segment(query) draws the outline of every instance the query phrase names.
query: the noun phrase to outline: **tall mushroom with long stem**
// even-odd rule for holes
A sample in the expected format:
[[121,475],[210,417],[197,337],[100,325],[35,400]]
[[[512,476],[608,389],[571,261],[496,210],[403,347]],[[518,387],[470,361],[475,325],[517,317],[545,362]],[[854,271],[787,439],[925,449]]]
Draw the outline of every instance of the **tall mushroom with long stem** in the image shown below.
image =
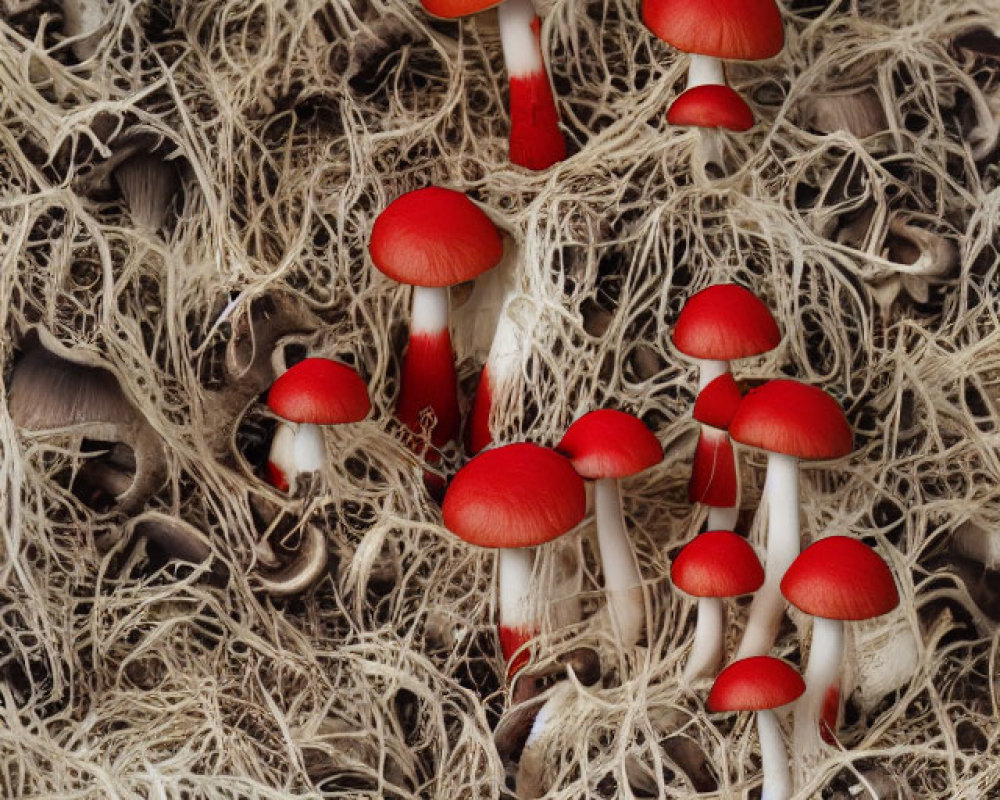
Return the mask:
[[869,619],[887,614],[898,605],[899,596],[891,571],[883,559],[864,543],[846,536],[831,536],[815,542],[804,550],[790,566],[781,582],[781,590],[788,602],[814,618],[808,664],[805,674],[806,691],[794,708],[794,738],[796,752],[807,760],[820,749],[820,736],[832,742],[836,734],[839,704],[840,669],[844,651],[844,621]]
[[800,551],[800,531],[798,477],[799,462],[803,460],[816,461],[830,460],[846,456],[852,450],[852,434],[850,426],[836,401],[821,389],[792,380],[780,379],[770,381],[751,391],[745,396],[730,424],[729,432],[735,442],[766,451],[768,455],[762,501],[757,513],[767,515],[767,538],[765,564],[765,582],[752,601],[746,628],[737,656],[741,658],[765,654],[773,645],[784,609],[780,588],[781,579]]
[[642,581],[634,551],[626,531],[619,480],[659,464],[663,458],[662,446],[642,421],[630,414],[612,409],[601,409],[586,414],[571,424],[556,449],[568,458],[579,475],[594,482],[594,502],[598,541],[612,626],[623,647],[633,646],[641,636],[646,621],[646,604],[642,589]]
[[480,453],[457,472],[441,504],[445,527],[472,545],[498,549],[498,623],[500,643],[510,676],[528,660],[524,645],[536,636],[541,626],[532,602],[535,594],[531,585],[533,549],[569,531],[582,520],[586,509],[585,485],[566,458],[551,450],[527,442],[497,447]]
[[433,16],[449,19],[467,16],[496,6],[503,52],[509,77],[509,105],[511,124],[509,139],[509,153],[511,162],[532,170],[543,170],[566,157],[566,144],[559,126],[559,117],[546,69],[540,43],[540,23],[532,0],[421,0],[422,7]]
[[[775,348],[780,341],[781,333],[770,311],[753,293],[735,284],[717,284],[700,291],[688,300],[677,319],[672,335],[674,345],[681,353],[695,361],[699,368],[698,397],[718,378],[730,373],[730,361],[759,355]],[[708,530],[733,530],[739,508],[739,484],[736,459],[726,430],[703,424],[700,429],[689,488],[689,500],[709,505]]]
[[500,233],[487,215],[462,193],[434,186],[402,194],[382,212],[373,225],[369,248],[373,264],[393,280],[413,286],[409,341],[403,361],[396,414],[412,432],[422,432],[422,413],[428,409],[434,414],[435,422],[430,434],[431,450],[424,455],[428,462],[436,461],[438,456],[434,449],[440,448],[457,437],[460,423],[455,365],[449,329],[449,300],[447,287],[470,280],[497,265],[504,251]]
[[788,800],[792,794],[792,781],[779,723],[772,709],[786,705],[802,695],[805,686],[802,678],[795,669],[783,661],[769,656],[756,656],[734,662],[718,675],[706,703],[708,710],[715,712],[753,711],[757,713],[758,735],[761,752],[763,777],[761,800]]

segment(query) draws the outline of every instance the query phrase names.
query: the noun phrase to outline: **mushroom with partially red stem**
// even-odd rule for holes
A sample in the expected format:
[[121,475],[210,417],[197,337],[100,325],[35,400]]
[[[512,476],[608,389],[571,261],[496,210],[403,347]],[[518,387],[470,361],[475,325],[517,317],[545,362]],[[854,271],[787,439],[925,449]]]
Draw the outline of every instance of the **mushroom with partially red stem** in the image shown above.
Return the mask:
[[660,463],[664,457],[662,447],[653,433],[637,417],[614,409],[601,409],[584,414],[569,427],[556,449],[568,458],[579,475],[594,482],[594,505],[597,527],[597,535],[612,626],[621,644],[626,647],[634,645],[641,637],[646,618],[646,605],[642,589],[642,581],[634,551],[626,531],[619,481]]
[[693,644],[684,673],[685,680],[690,682],[704,676],[714,675],[723,659],[725,647],[726,611],[724,600],[755,592],[764,582],[764,572],[756,553],[746,540],[729,531],[706,531],[695,538],[678,553],[671,566],[671,581],[679,589],[687,594],[698,598],[697,620]]
[[540,43],[540,23],[532,0],[421,0],[424,9],[433,16],[450,19],[467,16],[496,6],[502,47],[509,78],[509,107],[511,122],[509,141],[509,157],[512,162],[531,170],[543,170],[567,157],[565,141],[559,126],[559,117],[546,69]]
[[782,660],[768,656],[757,656],[736,661],[721,672],[714,683],[706,704],[709,710],[715,712],[753,711],[757,713],[758,734],[762,760],[763,782],[761,800],[787,800],[792,794],[792,784],[787,755],[778,721],[773,709],[786,705],[802,695],[805,686],[802,678],[794,668]]
[[289,492],[294,484],[299,471],[296,464],[295,449],[295,430],[292,425],[284,422],[279,422],[275,429],[264,470],[264,475],[267,482],[282,492]]
[[[699,368],[698,396],[717,379],[730,373],[730,361],[759,355],[775,348],[781,340],[780,330],[766,305],[749,290],[734,284],[717,284],[700,291],[689,299],[679,315],[672,334],[673,345],[683,354],[696,362]],[[734,529],[739,507],[739,483],[735,457],[726,431],[708,424],[701,427],[693,464],[689,492],[689,500],[709,506],[707,528],[714,530]],[[734,384],[719,383],[715,388],[721,392],[704,413],[719,416],[720,409],[724,409],[723,417],[731,417]]]
[[[703,93],[702,86],[726,86],[725,72],[720,59],[753,61],[767,59],[777,55],[785,43],[780,13],[774,0],[643,0],[642,15],[645,23],[656,36],[679,50],[691,54],[686,91],[674,103],[692,102],[684,97],[690,92]],[[750,113],[748,107],[741,114]]]
[[298,423],[292,444],[292,463],[296,472],[310,472],[319,470],[324,462],[325,453],[320,426],[356,422],[365,418],[371,407],[367,389],[362,379],[352,368],[338,362],[323,358],[307,358],[293,366],[276,379],[268,393],[267,404],[273,412],[287,422]]
[[737,658],[763,654],[773,645],[784,607],[779,586],[783,575],[800,552],[800,534],[798,474],[800,460],[825,461],[844,457],[852,450],[852,432],[842,410],[832,397],[819,388],[788,379],[771,380],[746,394],[730,424],[729,433],[735,442],[767,452],[767,468],[761,504],[757,513],[767,515],[767,538],[765,564],[765,583],[754,597]]
[[831,536],[815,542],[804,550],[788,568],[779,586],[788,602],[814,618],[808,664],[805,673],[806,690],[794,709],[794,732],[795,750],[805,759],[817,751],[820,736],[832,743],[836,733],[839,710],[839,678],[844,649],[844,621],[871,619],[889,613],[898,605],[899,595],[891,572],[885,561],[871,548],[862,542],[846,536]]
[[532,602],[534,594],[531,583],[533,549],[569,531],[583,519],[586,509],[585,485],[566,458],[551,450],[528,442],[497,447],[480,453],[456,473],[444,497],[442,511],[445,526],[466,542],[478,546],[498,549],[498,625],[501,648],[508,665],[508,675],[512,675],[527,661],[528,653],[524,645],[536,636],[541,627]]
[[[404,194],[391,203],[379,216],[373,225],[369,249],[374,266],[392,279],[413,287],[409,341],[403,361],[396,412],[399,419],[412,431],[419,434],[422,430],[421,415],[428,408],[437,419],[429,437],[432,448],[441,448],[457,437],[460,423],[455,366],[449,330],[449,300],[447,287],[470,280],[497,265],[503,254],[501,234],[488,216],[463,194],[453,190],[433,186]],[[424,455],[429,463],[437,460],[436,451]]]

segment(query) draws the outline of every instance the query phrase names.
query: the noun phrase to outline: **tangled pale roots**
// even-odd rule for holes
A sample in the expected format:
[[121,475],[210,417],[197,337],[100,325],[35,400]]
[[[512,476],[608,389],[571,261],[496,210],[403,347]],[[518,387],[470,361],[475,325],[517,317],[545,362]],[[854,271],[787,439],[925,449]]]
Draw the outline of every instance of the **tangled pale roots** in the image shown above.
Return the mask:
[[[577,415],[608,405],[640,414],[666,446],[667,461],[624,486],[626,509],[653,607],[648,646],[620,655],[601,623],[601,582],[591,530],[541,552],[538,576],[556,576],[564,559],[582,565],[583,621],[565,626],[551,613],[538,651],[547,657],[587,643],[600,650],[604,681],[574,692],[542,745],[540,784],[555,798],[639,796],[737,796],[759,778],[756,737],[747,717],[711,718],[677,680],[693,630],[691,607],[668,587],[668,556],[695,532],[701,516],[685,502],[695,374],[668,344],[671,325],[688,296],[713,282],[739,281],[767,301],[786,335],[779,349],[737,369],[741,378],[793,375],[825,388],[841,402],[857,434],[851,459],[804,475],[803,530],[864,536],[892,565],[904,603],[898,615],[858,631],[844,746],[803,774],[801,797],[994,797],[1000,785],[997,607],[976,602],[989,576],[952,557],[951,533],[966,520],[1000,531],[1000,172],[996,164],[1000,67],[954,41],[1000,19],[998,0],[785,0],[786,48],[768,63],[730,65],[728,76],[760,121],[749,134],[712,136],[666,125],[665,109],[682,85],[686,61],[641,25],[639,0],[543,1],[541,34],[572,155],[540,175],[506,162],[505,78],[494,15],[442,23],[408,0],[112,0],[86,61],[65,41],[55,0],[0,0],[0,358],[8,377],[26,329],[40,323],[64,344],[104,358],[166,446],[170,477],[148,504],[204,530],[229,577],[223,586],[207,567],[150,566],[141,555],[96,546],[127,523],[117,511],[93,511],[66,487],[82,460],[78,436],[19,430],[0,404],[0,795],[12,798],[499,798],[505,773],[490,733],[505,706],[494,635],[493,554],[469,550],[444,530],[393,410],[409,293],[372,269],[365,248],[374,217],[399,193],[436,182],[466,191],[507,233],[507,265],[456,309],[455,339],[466,398],[486,355],[505,285],[515,290],[507,312],[527,331],[521,378],[493,412],[500,439],[553,443]],[[327,531],[330,573],[303,596],[277,600],[255,591],[255,496],[267,490],[241,457],[219,458],[212,403],[233,324],[256,300],[294,292],[323,324],[296,341],[309,352],[349,361],[368,379],[374,410],[368,421],[327,435],[331,461],[304,504],[286,506]],[[128,137],[175,168],[180,191],[143,207],[139,225],[108,172]],[[851,112],[815,108],[819,98],[867,92],[869,136],[850,134]],[[230,424],[242,453],[259,452],[269,422],[260,405]],[[763,462],[744,463],[744,523],[758,502]],[[778,652],[798,663],[798,635],[787,626]]]

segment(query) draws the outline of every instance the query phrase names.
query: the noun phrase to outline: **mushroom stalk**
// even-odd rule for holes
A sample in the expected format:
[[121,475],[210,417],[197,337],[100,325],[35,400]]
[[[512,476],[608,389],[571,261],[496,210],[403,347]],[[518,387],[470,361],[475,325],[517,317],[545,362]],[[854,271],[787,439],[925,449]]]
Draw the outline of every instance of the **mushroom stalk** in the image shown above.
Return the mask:
[[481,373],[474,400],[469,431],[468,448],[471,454],[475,454],[494,442],[490,422],[494,400],[502,389],[510,385],[517,377],[523,343],[523,335],[519,324],[510,314],[510,295],[505,303],[500,315],[486,362]]
[[[498,623],[501,648],[508,665],[508,675],[511,675],[528,661],[528,651],[522,647],[537,635],[539,626],[532,613],[531,598],[533,555],[531,548],[500,548],[498,558]],[[512,660],[520,649],[520,654]]]
[[539,22],[532,0],[507,0],[498,7],[498,18],[502,47],[509,78],[510,99],[509,106],[511,121],[509,148],[511,162],[532,170],[542,170],[565,158],[566,154],[565,142],[559,127],[558,113],[545,67],[539,38]]
[[787,754],[783,741],[779,723],[774,712],[770,710],[759,710],[757,716],[759,742],[761,750],[763,779],[761,800],[786,800],[792,795],[792,786]]
[[459,416],[454,359],[448,327],[449,317],[449,300],[446,288],[413,286],[409,343],[403,360],[397,415],[411,430],[418,433],[422,430],[421,415],[429,407],[437,419],[431,434],[431,445],[441,447],[454,439],[458,433]]
[[296,430],[293,444],[294,462],[297,472],[314,472],[320,470],[323,464],[325,453],[322,433],[319,426],[311,423],[299,423]]
[[784,601],[780,589],[781,579],[800,551],[800,535],[798,493],[798,459],[784,454],[769,453],[761,511],[767,508],[767,539],[765,565],[765,582],[753,598],[744,635],[736,659],[741,659],[766,654],[773,645],[784,608]]
[[[707,530],[735,530],[739,508],[739,491],[735,455],[727,432],[702,424],[700,428],[699,438],[692,467],[692,485],[699,496],[693,499],[708,506]],[[729,362],[717,360],[698,360],[699,372],[698,395],[714,380],[730,372]]]
[[594,491],[594,502],[597,525],[597,534],[612,625],[622,645],[626,647],[634,645],[641,636],[646,616],[641,580],[634,552],[626,531],[619,484],[615,477],[595,480]]
[[712,84],[721,85],[726,85],[723,63],[717,58],[699,54],[690,54],[690,60],[686,90],[702,85]]
[[[818,617],[813,620],[813,627],[808,664],[804,677],[806,690],[795,703],[793,718],[793,742],[797,759],[808,758],[821,750],[821,721],[829,723],[829,719],[825,719],[825,705],[830,691],[838,692],[839,675],[844,648],[844,630],[843,621]],[[831,727],[831,736],[836,732]]]
[[695,633],[691,651],[684,672],[684,679],[689,683],[703,676],[714,676],[722,661],[725,641],[726,611],[723,599],[714,597],[700,597],[698,601],[697,619]]

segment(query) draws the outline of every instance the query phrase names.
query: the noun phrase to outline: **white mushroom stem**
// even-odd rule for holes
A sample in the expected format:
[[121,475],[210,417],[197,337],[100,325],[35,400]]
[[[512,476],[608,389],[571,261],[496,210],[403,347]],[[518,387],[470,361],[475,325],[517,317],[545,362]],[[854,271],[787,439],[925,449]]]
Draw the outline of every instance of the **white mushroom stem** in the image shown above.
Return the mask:
[[532,584],[533,552],[532,548],[500,548],[498,556],[498,623],[501,641],[505,649],[505,656],[509,657],[524,643],[534,637],[539,627],[538,623],[534,616],[531,601],[532,595],[531,588]]
[[429,335],[439,334],[448,330],[449,312],[449,300],[447,288],[441,287],[433,287],[413,286],[412,297],[412,310],[410,328],[410,335],[420,334]]
[[104,6],[104,0],[63,0],[63,32],[67,38],[77,38],[72,47],[74,54],[82,61],[89,59],[96,51],[100,38],[99,30],[105,22],[108,13]]
[[293,444],[293,460],[297,472],[315,472],[321,469],[325,459],[325,451],[322,432],[319,426],[307,423],[300,423],[297,427]]
[[806,689],[794,704],[793,723],[793,750],[797,761],[808,760],[821,751],[823,746],[820,726],[825,699],[830,688],[838,688],[841,663],[844,650],[844,628],[843,621],[823,618],[814,618],[808,664],[804,677]]
[[684,672],[684,679],[689,683],[703,676],[714,676],[722,662],[725,640],[726,610],[723,598],[701,597],[698,602],[697,619],[693,645]]
[[635,644],[641,636],[645,624],[646,612],[641,579],[634,552],[626,531],[618,479],[607,478],[596,480],[594,488],[594,502],[597,525],[597,534],[612,625],[622,646],[629,647]]
[[761,800],[787,800],[792,795],[792,786],[787,753],[783,741],[780,726],[774,712],[770,710],[762,710],[757,712],[758,733],[762,759],[763,782]]
[[[737,494],[733,505],[719,507],[709,506],[706,530],[735,530],[739,509],[739,490]],[[710,382],[730,372],[730,362],[717,360],[696,360],[699,368],[697,395],[701,393]],[[718,430],[702,424],[699,430],[699,436],[719,434]],[[692,56],[692,58],[707,58],[700,56]],[[713,62],[717,59],[708,59]],[[722,434],[728,436],[727,432]]]
[[718,58],[697,54],[690,54],[690,60],[686,90],[702,85],[712,84],[719,85],[726,85],[726,81],[723,64]]
[[740,659],[767,654],[773,645],[785,605],[780,589],[780,580],[800,551],[800,533],[798,491],[798,459],[787,455],[769,452],[761,507],[766,507],[768,516],[765,568],[765,582],[753,598],[745,631],[736,659]]

